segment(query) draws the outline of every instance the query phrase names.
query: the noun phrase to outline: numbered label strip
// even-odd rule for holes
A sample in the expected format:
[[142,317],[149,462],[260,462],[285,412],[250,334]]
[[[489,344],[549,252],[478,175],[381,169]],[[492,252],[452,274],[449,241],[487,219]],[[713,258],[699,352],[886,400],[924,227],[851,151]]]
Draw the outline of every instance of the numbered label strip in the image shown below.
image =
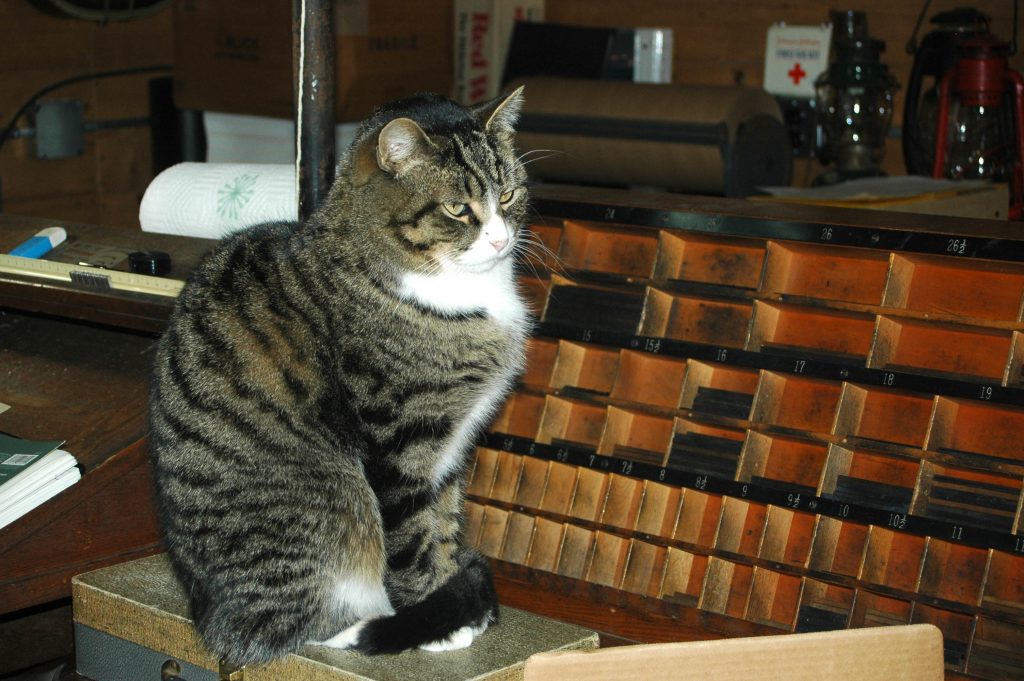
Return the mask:
[[929,518],[879,509],[796,492],[791,492],[750,483],[679,470],[597,454],[592,451],[539,443],[525,438],[499,433],[487,433],[482,444],[488,448],[555,461],[637,478],[769,504],[854,522],[879,526],[916,535],[932,537],[984,549],[990,548],[1024,555],[1024,537],[971,526],[959,525]]
[[580,202],[540,198],[534,200],[534,208],[543,216],[601,222],[612,222],[657,228],[677,229],[684,231],[861,247],[885,250],[1020,262],[1024,262],[1024,240],[934,233],[888,228],[768,219],[729,215],[721,215]]
[[35,277],[71,283],[78,287],[93,290],[119,290],[171,297],[177,297],[184,285],[183,281],[87,266],[0,254],[0,272],[25,276]]
[[1024,406],[1024,389],[1003,386],[998,383],[980,383],[884,369],[870,368],[852,364],[825,361],[818,358],[773,354],[770,350],[752,351],[656,337],[636,336],[630,334],[596,329],[583,329],[559,323],[541,322],[534,335],[565,340],[591,343],[695,360],[713,362],[748,368],[803,375],[816,378],[876,385],[922,393],[989,401],[1007,405]]

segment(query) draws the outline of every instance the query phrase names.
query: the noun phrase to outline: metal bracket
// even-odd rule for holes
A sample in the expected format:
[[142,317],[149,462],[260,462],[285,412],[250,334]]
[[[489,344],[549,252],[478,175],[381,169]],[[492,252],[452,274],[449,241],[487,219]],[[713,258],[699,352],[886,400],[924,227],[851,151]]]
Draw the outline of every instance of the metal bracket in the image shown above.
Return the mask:
[[58,159],[79,156],[84,152],[85,127],[83,103],[79,100],[67,99],[39,102],[34,113],[36,157],[40,159]]

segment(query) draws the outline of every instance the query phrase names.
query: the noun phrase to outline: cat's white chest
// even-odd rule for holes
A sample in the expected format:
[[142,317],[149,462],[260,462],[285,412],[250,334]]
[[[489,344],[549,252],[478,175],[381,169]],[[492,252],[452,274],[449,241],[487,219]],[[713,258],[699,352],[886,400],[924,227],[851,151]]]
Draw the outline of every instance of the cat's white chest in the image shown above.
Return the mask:
[[451,472],[461,466],[465,454],[471,447],[477,435],[499,408],[511,382],[511,377],[501,376],[491,381],[481,396],[445,443],[444,447],[437,459],[432,472],[432,479],[435,484],[439,484],[448,477]]
[[399,292],[401,297],[414,301],[441,314],[454,316],[482,311],[502,326],[511,327],[522,327],[526,318],[526,308],[516,288],[512,270],[512,260],[509,258],[485,272],[443,271],[437,274],[427,275],[415,272],[407,272],[402,275]]
[[526,331],[526,308],[515,286],[510,258],[486,272],[476,273],[449,271],[429,276],[410,272],[405,274],[402,281],[401,295],[439,313],[452,316],[482,311],[491,319],[506,330],[512,340],[510,352],[515,353],[498,373],[490,378],[466,413],[459,421],[437,457],[432,473],[433,482],[439,483],[462,464],[463,459],[481,429],[498,410],[518,371],[522,341]]

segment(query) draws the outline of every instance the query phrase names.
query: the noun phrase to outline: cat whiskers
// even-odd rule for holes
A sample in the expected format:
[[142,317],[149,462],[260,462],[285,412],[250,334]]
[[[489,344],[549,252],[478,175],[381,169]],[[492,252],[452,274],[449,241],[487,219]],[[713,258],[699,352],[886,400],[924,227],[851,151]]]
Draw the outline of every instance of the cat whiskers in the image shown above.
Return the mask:
[[525,239],[516,242],[515,251],[517,258],[517,262],[530,270],[536,278],[541,279],[545,278],[540,273],[534,261],[538,261],[542,268],[544,268],[544,256],[535,252],[530,248],[532,244],[528,244]]
[[432,276],[438,272],[441,268],[441,263],[437,260],[432,258],[425,261],[412,270],[409,270],[415,274],[423,274],[426,276]]
[[534,261],[543,268],[569,278],[570,276],[561,259],[537,234],[528,229],[524,229],[521,233],[521,238],[517,240],[515,247],[518,254],[522,255],[519,261],[531,269],[537,278],[544,278],[539,272]]
[[[559,150],[549,149],[532,149],[520,155],[516,160],[524,167],[532,163],[558,155],[565,155],[565,152]],[[543,154],[543,156],[538,156],[534,158],[526,158],[532,154]]]

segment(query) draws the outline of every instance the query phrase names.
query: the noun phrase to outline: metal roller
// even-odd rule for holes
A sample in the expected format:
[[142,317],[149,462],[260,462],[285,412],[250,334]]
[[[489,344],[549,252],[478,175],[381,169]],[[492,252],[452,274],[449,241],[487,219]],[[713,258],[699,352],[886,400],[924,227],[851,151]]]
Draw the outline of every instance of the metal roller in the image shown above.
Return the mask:
[[790,185],[792,170],[792,149],[776,100],[760,88],[673,85],[558,78],[527,78],[509,84],[511,89],[525,84],[526,105],[518,127],[517,143],[521,153],[529,152],[531,176],[539,179],[584,184],[654,187],[674,191],[742,197],[753,193],[761,186]]

